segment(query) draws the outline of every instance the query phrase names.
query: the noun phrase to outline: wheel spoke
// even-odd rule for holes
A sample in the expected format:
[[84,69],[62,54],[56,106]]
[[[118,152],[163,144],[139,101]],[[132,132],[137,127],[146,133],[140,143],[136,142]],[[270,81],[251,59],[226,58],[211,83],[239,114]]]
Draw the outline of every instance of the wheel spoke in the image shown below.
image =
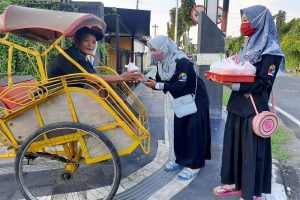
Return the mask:
[[[38,197],[43,197],[43,199],[69,199],[73,200],[86,199],[111,199],[116,192],[120,181],[120,162],[117,152],[111,142],[100,132],[89,126],[77,123],[56,123],[39,130],[22,144],[16,158],[16,166],[15,170],[17,183],[23,195],[29,199],[38,199]],[[85,155],[89,155],[92,158],[102,155],[110,155],[111,159],[93,163],[86,164]],[[78,140],[78,133],[82,134],[84,145],[82,148]],[[35,153],[28,153],[36,149],[37,142],[44,151],[39,150]],[[26,163],[27,157],[33,158],[32,164],[27,165]],[[61,150],[69,151],[69,156],[60,154]],[[40,141],[42,137],[45,141]]]

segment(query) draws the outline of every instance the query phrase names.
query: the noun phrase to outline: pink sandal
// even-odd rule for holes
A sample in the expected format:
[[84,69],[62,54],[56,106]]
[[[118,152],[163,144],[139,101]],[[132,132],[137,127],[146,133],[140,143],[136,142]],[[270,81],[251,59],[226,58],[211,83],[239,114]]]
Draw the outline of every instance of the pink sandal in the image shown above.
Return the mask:
[[[254,195],[253,200],[261,200],[261,197],[255,197]],[[243,198],[239,198],[239,200],[245,200]]]
[[219,196],[235,195],[241,195],[241,191],[236,190],[235,188],[226,188],[224,184],[223,186],[221,186],[215,187],[213,191],[214,195]]

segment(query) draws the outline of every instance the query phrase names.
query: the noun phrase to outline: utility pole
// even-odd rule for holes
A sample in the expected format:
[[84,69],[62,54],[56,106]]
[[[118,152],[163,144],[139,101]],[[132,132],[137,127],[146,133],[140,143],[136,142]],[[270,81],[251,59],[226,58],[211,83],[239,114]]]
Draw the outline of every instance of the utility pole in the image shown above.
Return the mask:
[[139,0],[137,0],[136,4],[136,8],[138,11],[139,7]]
[[178,20],[178,0],[176,0],[176,6],[175,21],[174,36],[174,40],[177,45],[177,34]]
[[153,27],[151,28],[154,28],[154,38],[156,35],[156,30],[158,27],[156,24],[151,26]]
[[115,24],[116,32],[115,44],[116,52],[116,59],[117,57],[116,64],[116,68],[118,73],[121,74],[123,73],[123,70],[121,65],[120,48],[119,43],[120,45],[120,17],[117,13],[116,18],[116,26]]

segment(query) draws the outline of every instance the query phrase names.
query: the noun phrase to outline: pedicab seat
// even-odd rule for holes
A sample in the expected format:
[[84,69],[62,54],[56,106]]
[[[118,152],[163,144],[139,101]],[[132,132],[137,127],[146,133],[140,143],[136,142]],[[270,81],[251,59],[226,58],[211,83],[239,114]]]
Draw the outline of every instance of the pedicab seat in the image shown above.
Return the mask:
[[29,75],[25,75],[27,76],[13,76],[13,87],[8,86],[6,77],[1,79],[0,80],[0,99],[6,109],[13,110],[29,102],[32,98],[31,94],[37,89],[35,86],[36,81],[33,76]]

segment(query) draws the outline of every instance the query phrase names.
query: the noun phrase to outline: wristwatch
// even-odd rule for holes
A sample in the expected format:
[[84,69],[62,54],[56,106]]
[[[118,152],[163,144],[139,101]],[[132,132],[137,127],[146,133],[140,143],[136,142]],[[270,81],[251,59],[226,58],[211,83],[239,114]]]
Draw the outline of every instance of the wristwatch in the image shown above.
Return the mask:
[[159,90],[163,90],[164,88],[164,83],[158,82],[157,82],[155,86],[155,89]]

